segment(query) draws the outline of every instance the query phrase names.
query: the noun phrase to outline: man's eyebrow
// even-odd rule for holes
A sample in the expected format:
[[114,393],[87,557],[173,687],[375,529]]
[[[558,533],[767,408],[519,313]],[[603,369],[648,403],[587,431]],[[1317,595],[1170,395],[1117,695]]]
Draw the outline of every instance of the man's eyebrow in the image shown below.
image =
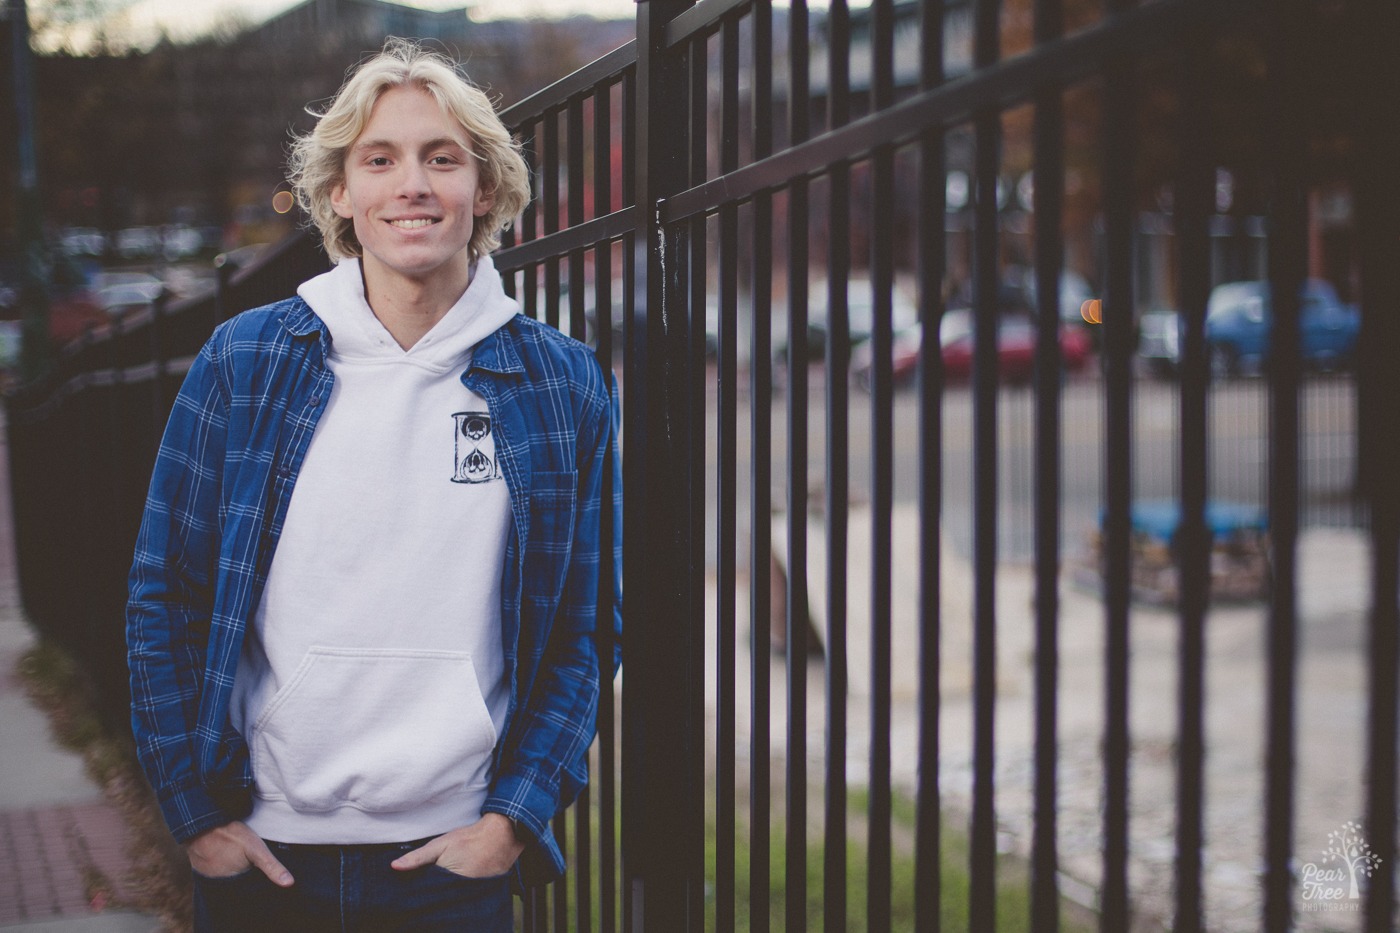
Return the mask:
[[426,142],[422,147],[424,149],[434,149],[448,147],[452,147],[470,152],[470,147],[459,140],[455,138],[443,136]]
[[[352,151],[361,151],[377,149],[387,149],[396,151],[401,148],[400,144],[385,139],[370,139],[359,141],[353,145]],[[419,147],[424,150],[451,147],[470,152],[470,148],[455,138],[444,136],[427,141]]]

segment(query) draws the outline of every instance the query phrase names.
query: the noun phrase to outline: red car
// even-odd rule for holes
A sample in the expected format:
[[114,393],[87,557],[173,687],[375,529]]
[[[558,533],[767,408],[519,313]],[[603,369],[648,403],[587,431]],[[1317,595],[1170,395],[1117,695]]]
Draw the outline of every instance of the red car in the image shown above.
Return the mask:
[[[1000,382],[1011,384],[1029,383],[1033,376],[1037,329],[1034,320],[1022,315],[1007,315],[999,321],[997,355]],[[945,313],[940,325],[940,340],[945,379],[949,382],[968,381],[971,377],[973,361],[974,323],[970,310],[955,310]],[[915,327],[898,332],[894,337],[892,359],[895,384],[911,382],[916,375],[921,342],[921,329]],[[1062,365],[1065,372],[1076,372],[1085,368],[1092,352],[1092,341],[1085,329],[1071,325],[1061,325],[1059,334]],[[851,369],[859,384],[868,388],[872,379],[872,352],[868,343],[858,348],[853,355]]]

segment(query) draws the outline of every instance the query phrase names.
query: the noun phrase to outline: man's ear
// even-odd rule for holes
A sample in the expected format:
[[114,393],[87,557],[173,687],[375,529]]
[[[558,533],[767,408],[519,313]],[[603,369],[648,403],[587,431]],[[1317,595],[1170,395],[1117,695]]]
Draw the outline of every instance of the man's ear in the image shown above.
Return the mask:
[[473,212],[474,216],[479,217],[485,216],[491,209],[494,205],[495,199],[495,193],[494,189],[490,191],[478,190],[474,201]]
[[330,198],[333,209],[338,216],[344,219],[353,219],[353,210],[345,183],[343,179],[332,186]]

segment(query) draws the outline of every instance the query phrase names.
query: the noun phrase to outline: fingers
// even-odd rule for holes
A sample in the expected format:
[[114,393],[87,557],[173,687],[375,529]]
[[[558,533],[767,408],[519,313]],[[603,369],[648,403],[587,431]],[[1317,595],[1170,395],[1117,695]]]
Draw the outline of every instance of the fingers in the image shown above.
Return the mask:
[[433,864],[464,877],[492,877],[506,873],[515,863],[524,845],[516,840],[510,821],[496,814],[489,814],[477,823],[449,832],[408,853],[391,863],[392,867],[399,870],[409,870]]
[[252,838],[248,843],[245,849],[245,853],[253,866],[260,870],[275,884],[282,887],[290,887],[295,881],[290,873],[272,853],[263,840],[252,833]]
[[405,871],[419,868],[436,863],[446,848],[446,842],[445,837],[439,836],[420,847],[402,855],[391,863],[391,867],[397,870]]
[[262,839],[244,823],[234,822],[207,831],[189,842],[186,847],[193,870],[207,877],[229,877],[240,874],[252,867],[261,871],[274,883],[285,888],[293,883],[293,876],[275,857]]

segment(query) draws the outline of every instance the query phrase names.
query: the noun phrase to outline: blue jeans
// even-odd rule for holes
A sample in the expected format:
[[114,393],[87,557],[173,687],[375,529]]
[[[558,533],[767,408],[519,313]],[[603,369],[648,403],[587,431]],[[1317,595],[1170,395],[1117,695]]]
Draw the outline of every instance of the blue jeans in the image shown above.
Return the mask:
[[341,846],[268,843],[274,855],[286,866],[296,881],[291,888],[281,889],[256,868],[230,878],[214,879],[194,875],[195,933],[388,933],[392,931],[428,933],[511,933],[515,924],[509,874],[487,879],[464,878],[435,865],[402,872],[390,867],[390,862],[428,840],[395,844]]

